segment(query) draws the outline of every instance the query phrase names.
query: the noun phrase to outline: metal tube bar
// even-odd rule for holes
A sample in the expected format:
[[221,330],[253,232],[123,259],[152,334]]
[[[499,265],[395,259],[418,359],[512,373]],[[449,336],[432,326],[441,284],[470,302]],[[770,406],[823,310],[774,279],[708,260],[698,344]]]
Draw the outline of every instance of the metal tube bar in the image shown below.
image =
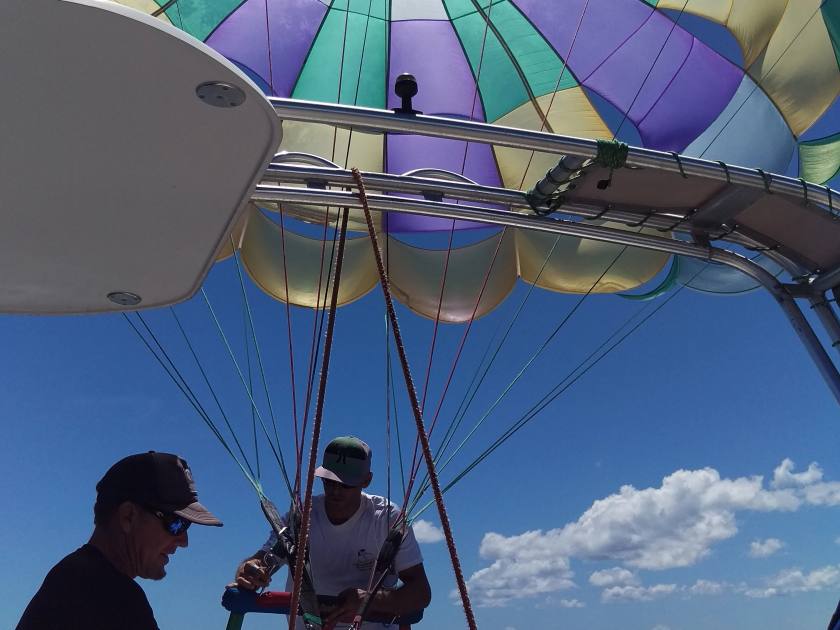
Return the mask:
[[[533,212],[524,191],[485,186],[470,182],[449,180],[411,175],[400,175],[364,172],[363,176],[370,189],[384,191],[417,194],[429,193],[458,200],[478,201],[507,206],[513,209]],[[674,209],[669,212],[662,211],[652,215],[647,215],[647,210],[612,204],[608,207],[580,202],[567,202],[557,211],[585,218],[597,218],[607,221],[631,224],[643,219],[646,227],[692,235],[697,229],[694,225],[679,222],[687,214],[687,209]],[[284,164],[272,163],[264,176],[263,181],[309,184],[316,181],[324,186],[353,186],[353,179],[349,170],[297,164]],[[722,236],[722,240],[749,248],[757,248],[761,244],[736,231]],[[770,257],[777,260],[794,276],[802,273],[796,265],[776,251],[765,253]],[[715,238],[719,230],[700,230]]]
[[[682,255],[723,264],[741,271],[753,278],[767,289],[782,309],[823,377],[836,400],[840,405],[840,374],[793,297],[775,277],[762,267],[742,256],[722,249],[633,232],[545,217],[530,216],[503,210],[368,194],[367,198],[370,209],[380,211],[394,211],[455,219],[462,219],[580,237],[605,242]],[[301,188],[259,185],[252,196],[252,200],[266,202],[289,202],[330,206],[363,207],[357,193],[342,191],[324,191]]]
[[813,281],[812,285],[818,292],[826,291],[840,286],[840,266],[838,266],[821,274]]
[[[368,189],[415,194],[432,193],[453,199],[485,202],[533,212],[524,191],[485,186],[479,184],[415,176],[374,173],[362,173]],[[658,212],[654,215],[649,215],[641,207],[635,212],[627,206],[612,204],[606,212],[604,207],[580,202],[568,202],[557,211],[587,218],[598,217],[604,220],[628,223],[634,223],[644,218],[646,226],[662,229],[670,228],[687,214],[687,209],[674,209],[670,212]],[[353,185],[352,177],[349,170],[297,165],[284,165],[272,164],[264,175],[263,180],[280,183],[308,183],[316,181],[328,186],[342,186]],[[690,233],[689,225],[682,229],[674,230]]]
[[[589,158],[597,155],[597,141],[465,120],[419,114],[407,115],[391,111],[345,105],[273,97],[269,99],[279,118],[296,121],[329,124],[375,133],[390,132],[411,133],[560,154],[568,154]],[[719,163],[681,155],[679,164],[670,153],[634,147],[630,147],[626,163],[628,166],[647,167],[676,173],[727,180],[725,172]],[[770,191],[801,197],[803,193],[803,184],[799,180],[774,174],[768,186],[756,170],[734,165],[728,167],[728,182],[761,188],[767,186]],[[809,201],[829,210],[829,197],[824,187],[806,183]],[[832,192],[832,197],[837,199],[838,193]]]
[[[566,234],[596,240],[691,256],[697,258],[707,259],[709,249],[692,243],[632,232],[551,218],[547,218],[491,208],[414,199],[369,193],[367,197],[370,208],[379,211],[397,211],[405,213],[482,222],[495,225],[504,225],[554,233]],[[333,190],[329,191],[301,188],[258,185],[251,199],[258,202],[279,202],[360,208],[361,204],[357,195],[351,192]]]
[[813,310],[815,311],[829,336],[830,341],[833,347],[840,353],[840,320],[835,310],[828,301],[828,297],[824,292],[809,298]]

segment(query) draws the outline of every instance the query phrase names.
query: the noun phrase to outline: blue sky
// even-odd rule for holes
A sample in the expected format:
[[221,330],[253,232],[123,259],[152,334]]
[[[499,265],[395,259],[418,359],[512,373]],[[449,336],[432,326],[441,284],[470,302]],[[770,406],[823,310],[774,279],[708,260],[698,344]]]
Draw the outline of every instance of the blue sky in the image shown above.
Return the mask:
[[[604,629],[618,623],[644,629],[823,627],[840,589],[840,526],[834,522],[840,500],[840,471],[835,458],[837,407],[779,309],[761,291],[725,299],[685,290],[448,494],[447,504],[481,627],[502,630],[540,625]],[[0,338],[6,351],[0,406],[6,429],[0,488],[8,516],[0,525],[9,606],[0,611],[0,626],[11,626],[51,565],[90,535],[95,482],[113,461],[126,454],[151,449],[180,453],[192,464],[202,499],[226,521],[224,529],[192,528],[190,548],[178,552],[163,583],[143,582],[162,627],[221,627],[226,617],[217,600],[236,563],[260,544],[267,530],[253,492],[233,463],[118,315],[83,317],[3,317]],[[373,294],[340,311],[325,416],[325,437],[351,432],[367,437],[375,451],[375,491],[386,493],[381,297]],[[453,468],[463,467],[514,416],[537,398],[640,305],[609,296],[588,298],[539,363],[477,433],[476,444],[457,456]],[[577,298],[535,291],[479,398],[485,408]],[[284,445],[292,438],[283,308],[252,290],[251,296]],[[177,307],[232,418],[248,436],[249,408],[200,301]],[[462,615],[450,596],[454,584],[444,544],[432,541],[422,545],[435,596],[425,627],[461,627]],[[226,262],[213,271],[206,288],[228,330],[243,330],[233,268]],[[524,293],[522,286],[502,308],[475,326],[451,399],[456,404],[486,339]],[[421,381],[431,323],[401,311],[416,379]],[[189,364],[165,312],[148,316],[182,366]],[[431,391],[439,391],[460,329],[446,329]],[[288,501],[273,464],[261,450],[264,486],[279,505]],[[300,310],[294,320],[298,337],[308,344],[310,314]],[[251,617],[246,627],[276,627],[279,619]],[[394,488],[399,485],[397,456],[392,458]],[[409,431],[407,407],[400,406],[401,424]],[[439,522],[433,510],[422,516],[435,527]]]

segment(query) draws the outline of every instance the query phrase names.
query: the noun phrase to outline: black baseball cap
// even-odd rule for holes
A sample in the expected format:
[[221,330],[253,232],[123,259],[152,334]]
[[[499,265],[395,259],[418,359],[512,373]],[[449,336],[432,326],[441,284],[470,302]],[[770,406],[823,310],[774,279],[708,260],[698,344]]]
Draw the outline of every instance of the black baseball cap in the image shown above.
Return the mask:
[[186,461],[174,454],[150,451],[125,457],[110,468],[96,486],[99,500],[106,500],[110,502],[131,501],[148,508],[178,515],[195,524],[215,526],[222,526],[222,522],[199,502],[193,478]]
[[364,486],[368,481],[370,473],[372,452],[369,446],[362,440],[354,436],[342,436],[334,439],[326,446],[323,456],[322,465],[315,470],[315,476],[356,487]]

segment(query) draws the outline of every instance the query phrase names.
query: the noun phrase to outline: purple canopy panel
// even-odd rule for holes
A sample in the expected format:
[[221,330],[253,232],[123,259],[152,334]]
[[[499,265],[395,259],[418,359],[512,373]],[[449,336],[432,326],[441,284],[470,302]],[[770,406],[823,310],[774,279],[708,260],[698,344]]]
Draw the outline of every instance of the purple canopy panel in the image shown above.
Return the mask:
[[[289,97],[327,9],[319,0],[288,0],[268,3],[268,17],[265,0],[246,0],[208,37],[206,43],[228,58],[245,66],[260,76],[272,88],[274,96]],[[271,50],[271,70],[269,70],[268,45],[270,40]],[[278,34],[269,38],[267,34],[267,25],[271,33]]]
[[614,103],[621,111],[629,111],[629,118],[635,123],[646,146],[663,150],[681,151],[713,122],[731,99],[740,84],[742,72],[714,51],[657,12],[622,46],[582,83]]
[[451,23],[437,20],[421,21],[400,21],[391,23],[389,70],[389,87],[388,108],[400,107],[401,102],[391,89],[398,75],[407,72],[417,77],[419,91],[413,102],[414,108],[429,114],[447,114],[484,121],[484,114],[480,99],[477,94],[475,80],[462,48]]
[[[461,173],[472,180],[484,185],[501,186],[501,181],[491,147],[487,145],[449,139],[407,135],[390,134],[386,140],[386,172],[398,174],[421,168],[436,168]],[[387,228],[389,232],[446,231],[452,229],[452,220],[395,213],[389,213],[387,217]],[[458,220],[455,225],[456,229],[487,228],[486,224]]]
[[[549,10],[549,4],[530,0],[517,0],[517,4],[531,18],[562,56],[572,49],[568,65],[580,82],[612,103],[635,123],[646,146],[664,150],[681,151],[714,121],[736,92],[743,75],[742,71],[660,13],[636,0],[592,0],[588,6],[581,0],[572,0],[561,17],[556,9]],[[580,15],[586,6],[586,12],[581,22]]]
[[699,135],[714,122],[736,93],[743,78],[743,72],[698,40],[694,39],[694,44],[686,61],[647,114],[637,122],[638,130],[646,145],[656,149],[682,152]]
[[514,4],[525,14],[552,46],[561,59],[567,59],[568,66],[578,80],[591,74],[651,16],[653,9],[639,0],[566,0],[560,8],[559,3],[542,0],[512,0]]

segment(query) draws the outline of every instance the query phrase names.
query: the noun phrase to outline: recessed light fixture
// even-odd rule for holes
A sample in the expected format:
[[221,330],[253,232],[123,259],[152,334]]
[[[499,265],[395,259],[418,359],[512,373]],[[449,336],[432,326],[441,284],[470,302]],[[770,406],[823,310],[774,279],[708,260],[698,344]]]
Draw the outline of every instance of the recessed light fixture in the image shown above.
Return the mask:
[[209,105],[222,108],[229,108],[239,106],[245,102],[246,98],[244,91],[233,85],[222,82],[206,82],[199,85],[196,89],[196,94],[200,100]]
[[141,297],[133,293],[120,291],[118,292],[112,292],[107,295],[109,300],[121,306],[135,306],[141,302]]

